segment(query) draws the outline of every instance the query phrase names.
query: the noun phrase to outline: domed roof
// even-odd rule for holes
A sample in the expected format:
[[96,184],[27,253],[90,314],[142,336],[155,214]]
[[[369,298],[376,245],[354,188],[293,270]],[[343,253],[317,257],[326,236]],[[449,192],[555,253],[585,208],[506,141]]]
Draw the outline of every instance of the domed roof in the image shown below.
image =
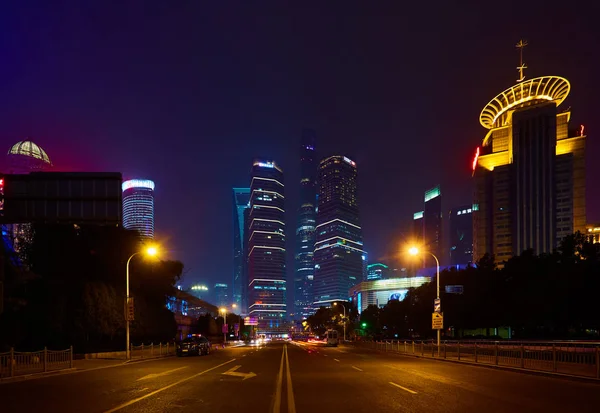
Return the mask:
[[48,164],[51,164],[49,157],[43,149],[32,141],[24,140],[26,141],[21,141],[12,146],[7,155],[21,155],[31,157],[42,161]]

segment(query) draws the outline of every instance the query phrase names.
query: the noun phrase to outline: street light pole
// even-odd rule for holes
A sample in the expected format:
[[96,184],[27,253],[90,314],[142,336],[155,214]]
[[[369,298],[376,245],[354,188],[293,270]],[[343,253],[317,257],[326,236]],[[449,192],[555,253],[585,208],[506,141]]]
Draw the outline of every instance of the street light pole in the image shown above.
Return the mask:
[[[436,263],[436,279],[437,288],[436,290],[438,303],[440,299],[440,266],[438,258],[434,254],[429,251],[423,251],[431,255],[435,259]],[[437,328],[437,341],[438,357],[440,356],[441,338],[441,330]],[[420,252],[418,247],[413,247],[408,250],[411,255],[416,255]]]
[[[343,331],[343,337],[344,343],[346,340],[346,310],[344,305],[342,303],[343,312],[344,316]],[[336,304],[338,303],[334,303],[334,306],[338,305]]]
[[[129,280],[129,266],[131,261],[133,257],[141,253],[143,251],[139,251],[132,254],[128,259],[126,265],[126,304],[125,308],[126,328],[126,360],[130,360],[131,355],[130,352],[130,329],[129,306],[130,297]],[[156,255],[157,251],[156,247],[149,247],[144,251],[147,255],[152,256]]]
[[139,252],[134,252],[129,258],[126,265],[126,309],[125,313],[126,321],[126,360],[130,360],[130,323],[128,310],[129,306],[129,268],[130,262],[134,256],[139,254]]
[[226,343],[226,331],[225,327],[227,324],[226,320],[227,314],[227,310],[226,308],[222,308],[221,307],[220,312],[223,313],[224,320],[223,331],[223,336],[224,340],[223,345],[227,344]]

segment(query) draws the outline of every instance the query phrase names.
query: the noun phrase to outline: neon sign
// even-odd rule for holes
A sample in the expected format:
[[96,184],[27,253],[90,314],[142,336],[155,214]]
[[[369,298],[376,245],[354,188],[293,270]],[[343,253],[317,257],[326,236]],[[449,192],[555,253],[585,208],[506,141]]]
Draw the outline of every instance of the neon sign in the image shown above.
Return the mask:
[[477,146],[476,151],[472,164],[472,169],[474,172],[477,166],[478,160],[480,153],[480,147],[478,147]]

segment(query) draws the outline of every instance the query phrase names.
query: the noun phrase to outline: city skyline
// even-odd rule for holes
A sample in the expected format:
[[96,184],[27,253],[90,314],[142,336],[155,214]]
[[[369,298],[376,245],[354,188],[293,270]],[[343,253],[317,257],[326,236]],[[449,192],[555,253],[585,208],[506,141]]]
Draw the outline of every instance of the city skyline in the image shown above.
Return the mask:
[[[490,15],[485,7],[443,7],[444,19],[434,16],[431,24],[452,35],[446,38],[424,31],[397,6],[380,15],[362,16],[350,6],[343,15],[325,5],[321,14],[308,10],[282,11],[276,17],[260,7],[243,11],[263,21],[244,17],[218,22],[205,18],[202,25],[194,25],[197,16],[227,12],[219,5],[182,7],[171,16],[154,15],[154,25],[136,20],[139,10],[109,8],[59,13],[60,19],[48,19],[44,13],[29,17],[27,27],[18,27],[16,10],[6,10],[6,31],[15,40],[4,56],[15,64],[2,72],[8,88],[1,98],[3,132],[0,143],[6,152],[16,142],[28,138],[42,146],[58,170],[122,171],[124,179],[150,175],[160,189],[156,194],[157,236],[169,257],[185,263],[184,283],[230,281],[232,258],[231,188],[246,184],[249,159],[258,154],[278,161],[285,170],[290,183],[298,181],[296,143],[303,125],[318,131],[320,154],[347,153],[361,168],[359,192],[362,199],[379,201],[362,205],[363,235],[372,261],[389,262],[409,232],[409,218],[422,200],[422,189],[441,183],[446,206],[466,204],[471,198],[471,160],[485,130],[478,123],[476,116],[491,97],[517,81],[518,53],[513,45],[523,36],[531,43],[524,51],[528,78],[550,73],[568,78],[574,89],[563,105],[573,106],[572,125],[584,125],[589,134],[587,143],[588,160],[600,156],[600,141],[594,137],[600,126],[593,92],[600,84],[598,57],[587,52],[594,49],[591,15],[579,10],[546,10],[576,37],[567,38],[537,19],[539,7],[522,3],[519,18],[512,20],[501,37],[485,29],[491,25],[506,26],[500,16]],[[600,197],[588,190],[588,222],[600,222]],[[298,195],[290,189],[286,223],[293,228]],[[212,194],[209,202],[197,183],[206,175],[213,177],[205,190]],[[588,181],[600,175],[600,165],[587,163]],[[171,34],[160,43],[154,30],[159,24]],[[335,16],[343,23],[334,33],[326,16]],[[232,33],[230,38],[213,40],[218,29]],[[416,31],[427,48],[408,41]],[[479,70],[467,70],[467,63],[477,62]],[[287,250],[293,252],[293,237],[289,236]],[[281,50],[279,40],[295,47]],[[357,79],[367,79],[364,86],[354,86]],[[466,28],[460,33],[449,29],[458,25]],[[319,71],[305,62],[319,62]],[[197,53],[190,58],[187,51],[193,48]],[[139,71],[139,61],[148,63]]]

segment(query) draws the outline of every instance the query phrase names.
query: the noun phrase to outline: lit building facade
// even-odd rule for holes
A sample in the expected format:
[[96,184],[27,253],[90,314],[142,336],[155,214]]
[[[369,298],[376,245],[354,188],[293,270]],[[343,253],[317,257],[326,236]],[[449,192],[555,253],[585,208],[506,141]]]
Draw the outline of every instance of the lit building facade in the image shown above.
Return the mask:
[[243,286],[247,285],[244,279],[245,258],[244,249],[244,238],[246,234],[244,216],[249,204],[250,196],[250,188],[233,188],[233,223],[234,235],[233,256],[234,260],[233,264],[232,293],[233,302],[242,310],[242,303],[242,296],[245,296],[247,289]]
[[321,160],[318,170],[318,207],[314,258],[315,264],[314,287],[314,300],[313,307],[317,309],[322,306],[329,306],[333,301],[348,300],[348,291],[354,285],[362,281],[365,265],[366,256],[363,249],[362,232],[359,219],[359,206],[357,190],[357,168],[355,162],[344,156],[332,156]]
[[145,179],[133,179],[122,182],[123,204],[123,228],[130,230],[134,230],[138,232],[142,238],[150,239],[154,239],[155,224],[154,217],[154,193],[155,185],[153,181]]
[[600,223],[595,223],[597,224],[587,224],[586,227],[586,231],[585,233],[588,238],[589,242],[596,243],[600,243]]
[[230,295],[229,286],[224,283],[216,283],[214,286],[215,304],[220,307],[227,307],[231,304],[230,301]]
[[469,264],[473,259],[473,232],[472,205],[466,205],[455,208],[452,208],[449,213],[449,253],[450,265]]
[[366,280],[371,281],[385,279],[389,278],[389,267],[382,263],[367,264],[367,273]]
[[316,140],[315,131],[306,128],[302,133],[300,152],[301,175],[300,180],[300,206],[298,212],[298,220],[296,230],[295,268],[294,285],[294,319],[299,320],[305,319],[312,313],[314,266],[314,252],[316,217],[316,171],[317,167],[315,151]]
[[386,305],[388,301],[395,300],[403,301],[410,288],[416,288],[431,281],[431,277],[421,277],[394,278],[361,282],[350,289],[348,295],[360,314],[370,305],[375,305],[380,308]]
[[480,122],[488,131],[480,147],[476,149],[473,167],[475,186],[473,211],[474,231],[474,260],[479,260],[485,253],[493,255],[499,264],[531,248],[535,254],[550,253],[564,237],[576,231],[585,232],[586,221],[585,198],[585,138],[583,125],[575,131],[569,129],[570,107],[559,112],[558,107],[566,98],[570,90],[570,84],[566,79],[554,76],[546,76],[523,81],[506,90],[490,101],[480,114]]
[[247,244],[248,262],[248,315],[258,320],[258,332],[271,333],[282,332],[285,328],[284,323],[286,315],[286,271],[284,190],[283,171],[275,162],[261,161],[254,161],[251,174],[250,197],[248,216],[248,239]]

